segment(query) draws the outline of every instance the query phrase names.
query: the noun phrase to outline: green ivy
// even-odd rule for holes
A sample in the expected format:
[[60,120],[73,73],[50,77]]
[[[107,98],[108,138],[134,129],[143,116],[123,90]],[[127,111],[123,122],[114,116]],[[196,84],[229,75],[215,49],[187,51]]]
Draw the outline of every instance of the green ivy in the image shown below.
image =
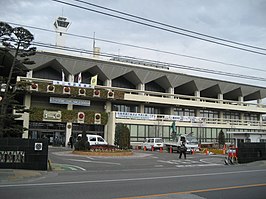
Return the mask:
[[[26,91],[31,93],[36,92],[44,93],[48,93],[47,91],[47,87],[48,85],[52,85],[54,84],[42,82],[31,82],[21,81],[16,83],[18,88],[19,86],[20,90],[26,90]],[[89,88],[71,87],[70,88],[70,95],[67,96],[81,98],[91,98],[93,97],[94,89]],[[60,85],[54,85],[55,88],[54,94],[65,95],[67,95],[63,93],[64,86]],[[114,99],[124,99],[124,94],[126,94],[122,91],[116,91],[115,89],[114,94]],[[100,96],[99,98],[103,99],[107,99],[107,96],[108,90],[102,89],[98,89],[100,92]],[[30,87],[32,83],[38,84],[38,91],[34,91],[30,90]],[[85,96],[79,95],[79,89],[85,89],[86,94]],[[50,95],[53,93],[49,93]]]
[[[30,121],[43,121],[43,114],[44,110],[51,111],[61,111],[62,116],[61,119],[62,122],[70,122],[74,123],[77,121],[78,113],[79,112],[81,111],[76,110],[58,110],[52,109],[36,108],[31,108],[30,111]],[[83,111],[85,115],[84,123],[87,124],[94,124],[94,117],[96,112],[94,111]],[[102,125],[106,125],[108,121],[108,114],[105,112],[100,112],[101,116],[101,123]]]

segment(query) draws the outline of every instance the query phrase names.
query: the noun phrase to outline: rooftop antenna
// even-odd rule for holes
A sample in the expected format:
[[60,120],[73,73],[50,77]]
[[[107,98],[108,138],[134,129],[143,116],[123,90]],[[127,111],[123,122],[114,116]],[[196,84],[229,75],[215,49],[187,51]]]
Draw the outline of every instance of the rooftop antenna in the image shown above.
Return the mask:
[[93,51],[95,48],[95,31],[93,34]]

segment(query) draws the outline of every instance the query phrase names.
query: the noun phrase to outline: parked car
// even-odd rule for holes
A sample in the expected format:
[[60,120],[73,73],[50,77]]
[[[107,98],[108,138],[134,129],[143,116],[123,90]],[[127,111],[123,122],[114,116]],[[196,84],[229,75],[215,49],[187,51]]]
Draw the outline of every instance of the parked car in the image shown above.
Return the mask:
[[144,150],[145,146],[147,150],[152,150],[152,148],[157,149],[158,149],[162,148],[164,144],[163,143],[163,139],[161,138],[146,138],[142,146]]
[[[87,134],[86,135],[88,139],[88,143],[91,145],[106,145],[108,144],[106,140],[100,136],[99,135]],[[81,134],[77,135],[81,137],[82,136]]]
[[187,149],[186,153],[192,153],[194,151],[199,151],[199,146],[197,138],[193,136],[181,135],[179,136],[177,136],[176,139],[167,141],[164,142],[165,147],[168,152],[170,152],[170,148],[174,151],[180,152],[180,147],[183,142],[185,142],[185,145]]

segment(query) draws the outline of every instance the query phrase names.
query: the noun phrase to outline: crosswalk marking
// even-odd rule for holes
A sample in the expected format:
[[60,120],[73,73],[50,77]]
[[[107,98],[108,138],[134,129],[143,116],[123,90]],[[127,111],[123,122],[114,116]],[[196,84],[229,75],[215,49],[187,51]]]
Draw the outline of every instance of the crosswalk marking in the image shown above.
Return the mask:
[[182,159],[178,159],[176,160],[169,160],[165,161],[163,160],[159,160],[156,162],[162,163],[174,165],[174,166],[179,168],[190,167],[201,167],[210,166],[214,166],[223,165],[221,164],[213,163],[209,163],[205,161],[197,160]]

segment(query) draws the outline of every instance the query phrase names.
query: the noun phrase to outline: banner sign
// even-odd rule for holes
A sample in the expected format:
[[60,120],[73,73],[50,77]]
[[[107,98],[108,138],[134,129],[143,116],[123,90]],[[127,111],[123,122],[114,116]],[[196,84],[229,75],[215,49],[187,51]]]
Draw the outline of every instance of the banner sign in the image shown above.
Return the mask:
[[190,116],[186,116],[168,115],[160,115],[160,117],[155,114],[136,113],[127,112],[116,112],[116,118],[125,119],[134,119],[139,120],[137,119],[146,120],[156,120],[173,121],[187,122],[191,122],[196,123],[203,122],[205,118],[201,117]]
[[94,89],[94,86],[90,84],[79,83],[75,82],[71,82],[57,81],[53,81],[53,85],[59,85],[73,87],[79,87],[86,88],[90,88]]
[[202,117],[189,116],[185,116],[169,115],[165,115],[164,118],[166,120],[176,121],[185,122],[203,122],[204,118]]
[[153,114],[138,113],[126,112],[116,112],[116,118],[128,119],[147,120],[155,120],[157,119],[157,115]]
[[59,104],[69,104],[83,106],[90,106],[90,100],[83,100],[79,99],[67,98],[51,97],[50,98],[50,103]]

